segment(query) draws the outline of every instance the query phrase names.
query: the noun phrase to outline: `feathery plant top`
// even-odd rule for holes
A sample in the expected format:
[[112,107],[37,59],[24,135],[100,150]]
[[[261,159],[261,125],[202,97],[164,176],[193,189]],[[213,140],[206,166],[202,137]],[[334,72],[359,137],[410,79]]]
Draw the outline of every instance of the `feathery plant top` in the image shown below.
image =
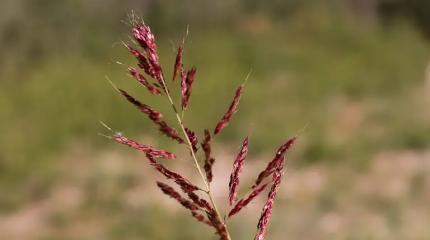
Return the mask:
[[[211,186],[213,179],[212,169],[215,162],[212,152],[211,144],[214,136],[220,134],[227,126],[238,109],[239,103],[247,80],[237,88],[234,94],[233,99],[225,113],[211,132],[210,128],[204,130],[200,143],[196,133],[183,120],[183,114],[189,105],[192,92],[192,88],[196,75],[196,67],[186,70],[183,63],[185,36],[179,47],[174,64],[171,85],[178,77],[180,80],[181,96],[179,109],[172,97],[160,63],[155,38],[150,29],[141,19],[132,14],[130,19],[132,36],[136,43],[135,45],[124,43],[125,48],[137,59],[137,67],[129,66],[127,70],[131,77],[141,84],[152,95],[163,96],[168,99],[176,118],[179,130],[169,125],[163,118],[161,113],[132,96],[126,91],[115,87],[118,92],[129,102],[152,121],[162,134],[184,146],[189,150],[191,160],[194,164],[200,176],[204,187],[192,182],[177,172],[166,167],[159,159],[167,159],[172,160],[179,158],[174,153],[132,140],[122,134],[114,133],[111,128],[104,124],[112,133],[108,138],[144,153],[152,167],[167,179],[173,181],[181,191],[180,193],[167,183],[157,182],[157,186],[165,194],[174,199],[190,212],[192,217],[198,221],[207,225],[212,228],[221,240],[232,240],[227,225],[227,220],[236,215],[265,190],[270,185],[268,196],[257,225],[257,232],[254,240],[264,240],[272,213],[274,201],[280,186],[282,177],[284,172],[285,154],[296,141],[296,137],[291,138],[279,147],[274,157],[258,175],[253,185],[249,188],[248,192],[239,198],[238,193],[240,178],[248,152],[249,142],[248,136],[243,140],[239,152],[233,162],[233,166],[228,187],[229,191],[228,202],[230,208],[225,216],[221,215],[213,197]],[[203,153],[203,169],[196,156],[200,148]]]

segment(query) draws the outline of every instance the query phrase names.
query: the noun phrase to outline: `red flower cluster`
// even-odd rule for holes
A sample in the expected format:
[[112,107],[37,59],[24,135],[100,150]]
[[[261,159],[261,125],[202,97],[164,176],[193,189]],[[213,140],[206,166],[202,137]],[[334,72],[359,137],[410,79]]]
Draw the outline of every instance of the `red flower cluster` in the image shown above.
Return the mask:
[[[258,176],[249,193],[238,200],[238,193],[240,182],[240,174],[243,169],[248,152],[249,144],[248,136],[243,140],[240,150],[234,161],[229,183],[229,199],[230,209],[227,216],[221,216],[211,194],[210,184],[213,179],[212,170],[215,160],[212,154],[211,144],[212,140],[211,131],[205,129],[203,139],[200,144],[204,154],[204,175],[196,155],[199,143],[196,133],[185,126],[174,102],[164,78],[157,51],[157,47],[154,36],[149,27],[142,22],[134,20],[132,24],[132,36],[141,48],[124,45],[137,60],[137,65],[140,69],[129,66],[127,72],[153,95],[163,95],[167,97],[171,104],[182,132],[182,137],[175,128],[169,126],[160,112],[141,102],[122,89],[118,89],[121,95],[149,118],[156,125],[162,133],[181,144],[187,144],[195,165],[198,170],[205,185],[204,189],[199,187],[180,174],[170,169],[157,160],[162,159],[176,159],[176,155],[165,150],[157,149],[149,145],[139,143],[120,134],[114,134],[111,138],[117,142],[128,146],[144,153],[152,167],[167,179],[173,181],[182,192],[176,191],[171,185],[157,181],[157,185],[163,193],[174,199],[187,209],[196,220],[212,227],[221,240],[232,240],[225,221],[241,211],[270,185],[271,187],[258,224],[255,240],[263,240],[269,224],[275,198],[280,186],[284,164],[284,156],[296,140],[295,136],[280,146],[274,158]],[[172,82],[180,75],[181,99],[180,104],[184,112],[189,103],[196,71],[195,66],[186,72],[183,63],[184,40],[178,49],[174,65]],[[213,135],[219,134],[229,123],[237,111],[240,99],[243,92],[244,83],[236,89],[233,99],[224,115],[214,128]]]

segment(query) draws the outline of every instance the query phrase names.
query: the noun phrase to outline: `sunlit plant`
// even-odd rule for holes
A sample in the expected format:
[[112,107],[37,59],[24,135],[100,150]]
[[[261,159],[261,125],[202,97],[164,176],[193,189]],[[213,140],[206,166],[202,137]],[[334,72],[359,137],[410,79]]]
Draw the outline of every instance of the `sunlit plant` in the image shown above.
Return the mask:
[[[176,154],[149,145],[140,143],[114,131],[104,123],[101,123],[113,133],[105,136],[121,144],[126,145],[143,153],[148,160],[150,165],[167,179],[174,182],[177,186],[176,190],[170,183],[156,181],[157,185],[163,193],[174,199],[190,212],[192,217],[214,229],[221,240],[231,240],[232,238],[229,232],[227,221],[243,209],[267,188],[269,188],[267,199],[258,222],[255,240],[264,240],[272,213],[274,201],[279,188],[284,171],[284,155],[296,141],[296,137],[292,137],[279,147],[274,157],[258,175],[247,193],[239,197],[238,192],[240,181],[240,176],[248,153],[249,141],[248,137],[244,138],[238,154],[234,159],[228,187],[229,191],[228,202],[229,207],[226,214],[222,215],[213,197],[211,186],[213,179],[212,168],[215,162],[212,152],[211,144],[214,138],[225,129],[238,109],[239,102],[243,92],[246,81],[237,88],[234,94],[233,99],[227,110],[213,129],[209,128],[204,130],[203,135],[199,141],[196,133],[183,120],[183,116],[189,104],[193,85],[196,75],[196,68],[185,69],[183,62],[184,39],[178,48],[171,79],[167,81],[165,73],[160,64],[155,38],[149,27],[140,19],[132,14],[130,18],[132,37],[132,43],[124,43],[125,48],[137,59],[137,67],[128,66],[128,73],[153,95],[167,98],[176,117],[179,131],[167,123],[160,112],[149,106],[132,96],[125,90],[114,87],[123,97],[151,120],[159,129],[161,133],[188,149],[192,161],[203,183],[193,183],[181,174],[168,168],[162,163],[161,159],[168,159],[172,160],[177,158]],[[176,79],[179,79],[181,91],[181,99],[176,102],[173,98],[168,85],[174,84]],[[198,151],[202,151],[203,158],[200,162],[196,155]]]

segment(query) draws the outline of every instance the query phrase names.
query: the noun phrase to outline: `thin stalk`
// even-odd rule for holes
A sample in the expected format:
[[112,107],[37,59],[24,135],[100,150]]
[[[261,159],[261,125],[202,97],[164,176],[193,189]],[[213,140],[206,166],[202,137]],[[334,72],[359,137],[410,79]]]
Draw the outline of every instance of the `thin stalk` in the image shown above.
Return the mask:
[[[219,211],[211,193],[210,185],[207,180],[200,166],[193,150],[192,144],[187,134],[181,117],[174,103],[166,84],[163,76],[161,76],[161,81],[166,94],[169,101],[175,113],[176,118],[185,138],[193,159],[195,167],[196,167],[202,180],[203,181],[206,188],[206,191],[205,191],[208,196],[211,203],[214,208],[218,218],[225,224],[225,223]],[[226,226],[228,240],[231,240],[231,238],[228,230]],[[183,116],[183,112],[182,110],[182,114]]]

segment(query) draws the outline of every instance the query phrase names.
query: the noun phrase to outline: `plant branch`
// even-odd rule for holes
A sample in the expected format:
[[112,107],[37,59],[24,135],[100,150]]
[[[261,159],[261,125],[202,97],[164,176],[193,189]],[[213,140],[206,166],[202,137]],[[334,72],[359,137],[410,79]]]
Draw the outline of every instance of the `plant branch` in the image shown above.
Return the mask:
[[[199,164],[195,154],[193,150],[192,144],[186,132],[182,117],[183,113],[180,115],[176,107],[168,89],[163,76],[161,76],[161,81],[167,97],[169,101],[175,114],[176,118],[186,140],[187,146],[189,149],[194,162],[194,164],[197,169],[202,180],[203,181],[206,188],[206,191],[205,191],[208,196],[211,203],[214,208],[218,218],[225,224],[225,222],[220,213],[215,202],[211,193],[210,185],[207,180]],[[227,234],[228,240],[232,240],[231,239],[230,235],[227,228]]]

